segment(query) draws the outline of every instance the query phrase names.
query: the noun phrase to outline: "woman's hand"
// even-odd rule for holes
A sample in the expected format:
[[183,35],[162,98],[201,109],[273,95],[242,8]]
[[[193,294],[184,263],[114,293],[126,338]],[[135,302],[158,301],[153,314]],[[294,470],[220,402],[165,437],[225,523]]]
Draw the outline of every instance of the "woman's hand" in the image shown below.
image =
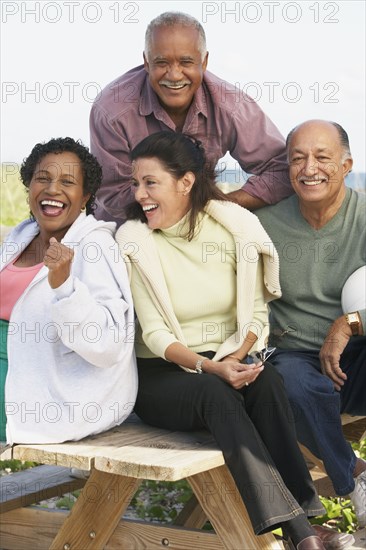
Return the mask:
[[74,254],[73,250],[58,242],[56,238],[51,237],[49,241],[50,245],[46,251],[43,262],[49,268],[48,279],[51,288],[57,288],[63,284],[68,278],[70,276],[71,266]]
[[209,372],[215,374],[224,380],[235,389],[239,389],[252,383],[264,369],[264,364],[244,364],[240,363],[239,359],[236,359],[230,356],[227,356],[219,362],[210,360],[205,360],[204,367],[205,372]]

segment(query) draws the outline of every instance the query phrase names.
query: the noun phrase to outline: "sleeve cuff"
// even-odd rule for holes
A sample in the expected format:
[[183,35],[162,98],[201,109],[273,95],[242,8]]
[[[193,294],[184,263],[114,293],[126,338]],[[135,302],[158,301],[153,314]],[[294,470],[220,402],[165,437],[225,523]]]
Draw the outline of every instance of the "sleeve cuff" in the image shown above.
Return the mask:
[[61,285],[57,288],[53,289],[56,300],[61,300],[61,299],[69,297],[74,291],[75,290],[74,285],[74,281],[72,276],[69,276],[67,280]]

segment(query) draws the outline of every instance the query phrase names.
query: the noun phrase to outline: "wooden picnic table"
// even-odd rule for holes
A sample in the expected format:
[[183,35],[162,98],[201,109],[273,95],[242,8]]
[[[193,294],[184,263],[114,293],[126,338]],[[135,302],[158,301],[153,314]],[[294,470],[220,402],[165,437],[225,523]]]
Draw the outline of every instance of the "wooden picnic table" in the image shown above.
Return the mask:
[[[130,550],[167,548],[177,550],[262,550],[283,548],[271,533],[255,537],[247,512],[220,450],[206,431],[192,432],[169,431],[146,426],[133,414],[126,423],[108,432],[76,442],[42,445],[16,445],[13,449],[13,459],[34,461],[46,465],[87,470],[91,472],[77,501],[68,515],[32,507],[22,508],[20,501],[2,494],[3,510],[0,523],[0,548],[20,550],[26,549],[77,550],[99,549],[114,550]],[[175,481],[186,478],[192,489],[194,495],[178,516],[173,524],[157,524],[129,520],[121,518],[142,480]],[[37,495],[37,487],[28,492],[27,503],[35,502],[44,488],[40,486]],[[214,528],[214,532],[201,529],[208,519]],[[52,494],[52,489],[48,488],[48,495]],[[59,488],[56,482],[54,492]]]

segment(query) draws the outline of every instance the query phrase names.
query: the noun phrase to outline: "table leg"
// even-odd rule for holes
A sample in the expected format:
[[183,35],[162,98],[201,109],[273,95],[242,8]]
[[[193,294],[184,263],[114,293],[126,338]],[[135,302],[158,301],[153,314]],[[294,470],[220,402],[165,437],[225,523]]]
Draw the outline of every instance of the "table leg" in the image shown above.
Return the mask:
[[183,526],[187,528],[192,528],[199,529],[203,527],[207,520],[207,515],[203,510],[194,493],[182,510],[174,521],[174,525],[179,526]]
[[259,536],[254,534],[248,514],[232,477],[226,465],[216,468],[187,478],[197,498],[225,548],[229,550],[243,550],[247,549],[258,550],[281,549],[280,544],[271,533]]
[[51,545],[49,550],[86,550],[90,549],[97,550],[102,550],[114,531],[120,519],[141,482],[139,479],[102,472],[94,469],[91,474],[81,494]]

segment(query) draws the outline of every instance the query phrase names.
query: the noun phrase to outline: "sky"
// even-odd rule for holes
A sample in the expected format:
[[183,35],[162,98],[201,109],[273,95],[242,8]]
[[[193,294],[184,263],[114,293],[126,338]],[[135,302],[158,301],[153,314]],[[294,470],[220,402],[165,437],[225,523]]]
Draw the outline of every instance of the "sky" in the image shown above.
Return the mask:
[[[146,26],[155,16],[165,11],[181,11],[191,14],[201,22],[206,32],[209,55],[208,69],[255,99],[285,136],[299,122],[313,118],[333,120],[341,124],[348,133],[354,160],[354,171],[366,172],[365,115],[365,0],[313,1],[279,1],[210,2],[164,1],[158,2],[66,0],[62,1],[1,1],[1,7],[1,162],[20,162],[37,142],[68,135],[89,145],[89,112],[96,95],[113,80],[131,68],[141,64]],[[234,167],[229,158],[227,167]]]

